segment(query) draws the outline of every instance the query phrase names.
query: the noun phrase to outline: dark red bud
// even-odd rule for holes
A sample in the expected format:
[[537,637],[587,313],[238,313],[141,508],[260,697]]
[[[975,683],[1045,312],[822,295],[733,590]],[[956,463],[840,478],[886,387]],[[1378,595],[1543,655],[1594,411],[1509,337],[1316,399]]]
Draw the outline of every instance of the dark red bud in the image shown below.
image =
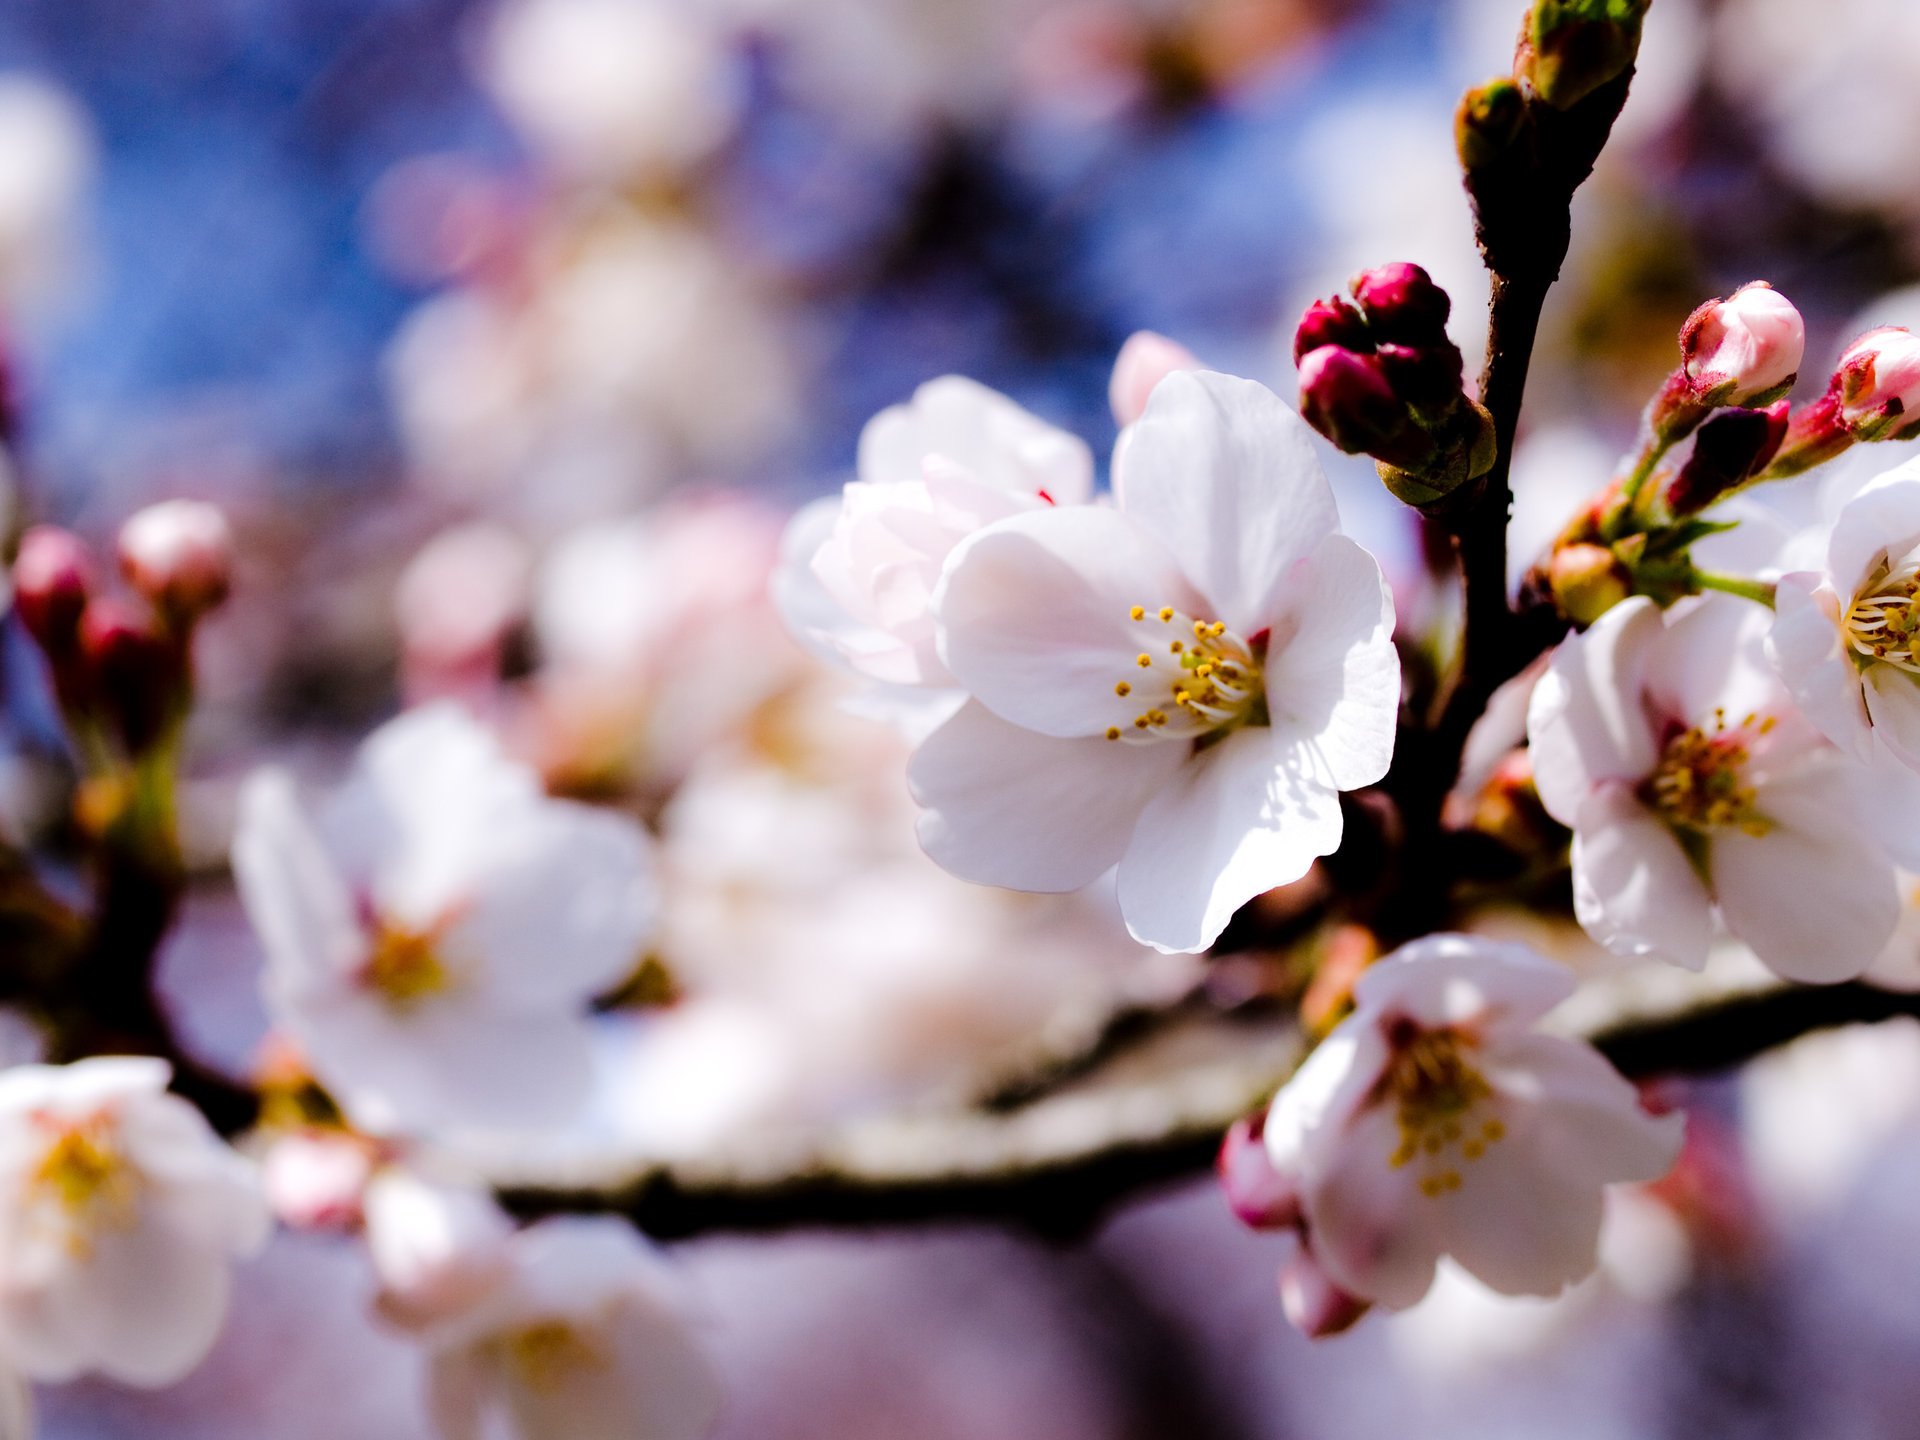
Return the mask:
[[77,642],[77,632],[94,583],[92,553],[78,537],[61,527],[43,525],[30,528],[23,537],[12,570],[17,610],[26,629],[49,655],[69,654]]
[[91,678],[91,695],[130,753],[138,754],[148,749],[163,731],[180,697],[184,658],[178,646],[157,630],[148,615],[131,604],[108,596],[88,603],[79,626],[80,652]]
[[1331,345],[1358,352],[1365,352],[1374,348],[1365,321],[1356,308],[1338,296],[1313,302],[1304,313],[1296,331],[1293,355],[1296,364],[1314,350]]
[[1731,409],[1720,412],[1699,428],[1691,454],[1666,491],[1667,505],[1675,516],[1694,515],[1761,472],[1780,450],[1788,429],[1789,403],[1783,399],[1764,409]]
[[1445,327],[1451,308],[1450,299],[1421,266],[1406,262],[1396,262],[1358,273],[1350,282],[1350,290],[1364,314],[1375,341],[1423,346],[1445,342]]
[[1457,345],[1445,344],[1421,347],[1393,344],[1380,346],[1377,353],[1381,370],[1396,393],[1405,403],[1420,411],[1440,411],[1450,408],[1463,394],[1464,362]]

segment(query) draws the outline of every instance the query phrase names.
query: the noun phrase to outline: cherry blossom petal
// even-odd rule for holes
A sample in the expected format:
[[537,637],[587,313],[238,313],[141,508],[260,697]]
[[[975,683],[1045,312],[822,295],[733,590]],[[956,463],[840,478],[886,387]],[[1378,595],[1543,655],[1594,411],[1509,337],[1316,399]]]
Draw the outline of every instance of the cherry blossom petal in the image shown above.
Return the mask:
[[1083,887],[1119,861],[1143,808],[1187,758],[1187,747],[1177,743],[1130,745],[1104,739],[1057,739],[1005,722],[981,704],[970,702],[922,743],[909,764],[908,782],[922,811],[917,832],[927,853],[952,874],[975,883],[1038,891],[1068,891]]
[[1103,736],[1111,725],[1129,726],[1141,707],[1115,690],[1136,677],[1144,627],[1131,616],[1135,606],[1153,612],[1166,605],[1193,615],[1199,602],[1158,544],[1119,513],[1097,507],[1045,510],[1014,517],[982,530],[955,549],[933,604],[941,624],[943,660],[962,685],[979,701],[1004,719],[1047,736]]
[[1527,727],[1536,786],[1546,811],[1562,823],[1571,826],[1595,786],[1610,781],[1638,781],[1653,769],[1659,755],[1653,729],[1639,699],[1648,655],[1663,631],[1660,613],[1650,600],[1638,596],[1612,608],[1586,633],[1567,640],[1555,651],[1530,700]]
[[1389,1162],[1401,1144],[1400,1126],[1390,1106],[1372,1105],[1360,1111],[1327,1155],[1323,1169],[1313,1177],[1305,1193],[1308,1227],[1318,1260],[1335,1286],[1399,1310],[1415,1303],[1428,1291],[1445,1244],[1440,1227],[1444,1216],[1432,1198],[1420,1193],[1418,1166],[1394,1166]]
[[1589,1184],[1658,1180],[1674,1165],[1684,1134],[1683,1115],[1653,1116],[1642,1106],[1638,1089],[1590,1046],[1550,1034],[1531,1032],[1501,1037],[1485,1058],[1484,1073],[1497,1092],[1532,1109],[1522,1140],[1537,1164],[1557,1175]]
[[[1782,577],[1777,586],[1775,620],[1767,642],[1768,655],[1801,711],[1825,737],[1861,761],[1871,760],[1873,728],[1862,692],[1861,676],[1841,638],[1838,596],[1815,575],[1799,572]],[[1920,693],[1916,694],[1916,710],[1920,712]]]
[[1339,527],[1332,492],[1318,461],[1310,427],[1275,394],[1255,382],[1210,372],[1176,371],[1155,387],[1142,419],[1128,430],[1113,481],[1122,511],[1171,549],[1192,585],[1211,600],[1220,619],[1245,635],[1264,627],[1279,610],[1279,592],[1294,565]]
[[1851,598],[1883,555],[1902,556],[1920,543],[1920,463],[1911,460],[1871,481],[1843,505],[1834,523],[1828,546],[1828,574],[1836,590]]
[[1875,734],[1895,758],[1912,769],[1920,770],[1920,678],[1889,665],[1875,664],[1867,667],[1862,676],[1864,683],[1864,702]]
[[1239,907],[1255,896],[1305,875],[1315,859],[1338,848],[1342,825],[1338,795],[1320,774],[1307,774],[1299,756],[1280,750],[1271,732],[1256,728],[1233,732],[1171,773],[1141,814],[1118,870],[1120,908],[1135,939],[1167,952],[1198,952],[1213,942]]
[[1713,932],[1712,907],[1708,893],[1671,831],[1624,787],[1610,785],[1591,795],[1576,813],[1572,858],[1576,918],[1590,936],[1614,955],[1659,958],[1697,971],[1704,966]]
[[1727,929],[1778,975],[1805,983],[1829,983],[1858,976],[1875,960],[1892,935],[1901,911],[1894,866],[1874,840],[1829,811],[1827,795],[1785,793],[1786,787],[1770,787],[1761,793],[1760,808],[1775,824],[1758,836],[1730,828],[1715,835],[1709,864],[1713,885]]
[[352,898],[299,802],[291,776],[273,769],[255,773],[242,789],[232,860],[236,879],[251,918],[274,965],[303,982],[322,982],[357,963],[364,944]]
[[1723,712],[1729,723],[1736,723],[1749,713],[1767,714],[1783,708],[1780,679],[1765,659],[1765,636],[1771,618],[1765,608],[1736,597],[1713,593],[1668,617],[1664,633],[1649,647],[1643,683],[1647,700],[1659,718],[1685,725],[1698,725]]
[[1078,438],[1041,420],[1005,396],[963,376],[944,376],[921,385],[908,404],[891,407],[870,420],[859,441],[858,472],[863,482],[881,484],[920,480],[927,457],[934,455],[970,471],[982,481],[1005,491],[1035,493],[1046,491],[1058,504],[1081,504],[1092,494],[1092,454]]
[[1283,592],[1284,613],[1274,621],[1265,666],[1265,689],[1273,729],[1281,744],[1302,746],[1313,752],[1313,768],[1339,790],[1357,789],[1381,780],[1392,762],[1400,699],[1400,663],[1392,638],[1395,616],[1393,597],[1376,559],[1343,534],[1327,536],[1296,566]]
[[1355,986],[1355,1000],[1373,1010],[1408,1017],[1428,1028],[1442,1028],[1475,1019],[1478,1027],[1530,1025],[1572,994],[1576,983],[1567,968],[1546,960],[1524,945],[1453,934],[1438,934],[1412,941],[1363,971]]

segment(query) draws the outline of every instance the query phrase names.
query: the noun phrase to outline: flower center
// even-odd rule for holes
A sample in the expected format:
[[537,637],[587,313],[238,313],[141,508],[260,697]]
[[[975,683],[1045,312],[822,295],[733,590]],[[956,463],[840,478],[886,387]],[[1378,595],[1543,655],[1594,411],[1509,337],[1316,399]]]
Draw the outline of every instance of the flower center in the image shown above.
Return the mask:
[[1487,1113],[1495,1092],[1466,1055],[1474,1042],[1454,1029],[1424,1029],[1403,1020],[1394,1023],[1387,1036],[1394,1051],[1381,1085],[1395,1109],[1400,1139],[1388,1162],[1396,1170],[1420,1161],[1427,1172],[1420,1181],[1420,1191],[1431,1198],[1459,1189],[1462,1183],[1458,1164],[1474,1162],[1507,1134],[1502,1119]]
[[135,1202],[139,1184],[137,1173],[128,1165],[115,1142],[112,1123],[105,1116],[95,1116],[77,1123],[46,1121],[53,1129],[53,1139],[30,1178],[32,1189],[53,1200],[66,1222],[58,1228],[65,1233],[67,1246],[75,1256],[83,1259],[92,1251],[88,1232],[99,1226],[129,1226],[135,1218]]
[[601,1346],[575,1326],[559,1318],[542,1321],[512,1333],[504,1341],[505,1353],[512,1368],[529,1389],[551,1393],[577,1380],[581,1370],[603,1366],[608,1360]]
[[1920,653],[1915,650],[1920,638],[1920,613],[1916,613],[1916,597],[1920,592],[1920,552],[1895,565],[1884,557],[1854,599],[1844,619],[1843,628],[1848,645],[1862,662],[1885,662],[1920,677]]
[[1732,825],[1751,835],[1763,835],[1771,827],[1756,807],[1756,792],[1744,773],[1751,756],[1749,741],[1754,734],[1765,735],[1775,727],[1775,718],[1749,714],[1737,727],[1728,728],[1724,712],[1716,710],[1711,726],[1694,727],[1676,734],[1667,744],[1658,765],[1647,783],[1644,797],[1670,825],[1699,832]]
[[370,946],[358,978],[394,1010],[410,1011],[424,1000],[448,990],[454,978],[435,951],[435,936],[382,921],[376,924]]
[[1135,714],[1106,730],[1107,739],[1140,742],[1165,739],[1198,740],[1245,724],[1266,722],[1260,655],[1263,643],[1247,641],[1218,621],[1202,621],[1167,605],[1156,609],[1135,605],[1128,616],[1140,635],[1141,647],[1128,674],[1114,683],[1113,692]]

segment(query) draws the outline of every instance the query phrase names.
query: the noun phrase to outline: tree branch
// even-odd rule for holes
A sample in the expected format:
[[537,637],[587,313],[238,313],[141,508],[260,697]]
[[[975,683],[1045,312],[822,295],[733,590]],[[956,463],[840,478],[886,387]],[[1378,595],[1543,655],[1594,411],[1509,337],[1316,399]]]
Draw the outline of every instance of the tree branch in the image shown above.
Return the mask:
[[[660,1239],[718,1231],[770,1231],[797,1227],[886,1225],[941,1220],[1012,1221],[1063,1239],[1094,1229],[1113,1207],[1144,1192],[1202,1174],[1210,1167],[1226,1129],[1282,1085],[1305,1052],[1298,1035],[1286,1021],[1174,1012],[1164,1028],[1112,1057],[1099,1069],[1009,1112],[926,1113],[847,1125],[796,1147],[770,1135],[744,1141],[711,1161],[666,1163],[608,1153],[468,1155],[513,1210],[527,1216],[576,1211],[614,1211]],[[1888,991],[1862,982],[1815,988],[1790,985],[1746,970],[1696,975],[1651,969],[1591,982],[1555,1016],[1564,1031],[1591,1041],[1629,1077],[1719,1072],[1812,1031],[1920,1014],[1920,995]]]

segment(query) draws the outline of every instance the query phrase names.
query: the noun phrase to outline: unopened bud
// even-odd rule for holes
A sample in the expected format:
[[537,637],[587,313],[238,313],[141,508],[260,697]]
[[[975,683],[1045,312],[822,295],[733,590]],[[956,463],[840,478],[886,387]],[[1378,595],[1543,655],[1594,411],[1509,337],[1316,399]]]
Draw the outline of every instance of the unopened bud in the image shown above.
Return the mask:
[[25,628],[51,657],[71,653],[76,646],[80,622],[93,588],[93,557],[87,546],[71,532],[55,526],[43,525],[29,529],[22,538],[12,571],[16,607]]
[[1330,345],[1308,353],[1299,364],[1301,415],[1338,448],[1351,454],[1367,454],[1404,466],[1418,465],[1432,454],[1432,441],[1416,426],[1375,358]]
[[1284,1313],[1297,1330],[1310,1339],[1324,1338],[1344,1332],[1364,1316],[1371,1303],[1342,1290],[1328,1275],[1305,1242],[1281,1270],[1279,1287]]
[[122,527],[118,540],[119,563],[130,584],[172,621],[187,625],[224,601],[230,588],[233,562],[233,540],[228,522],[219,508],[205,502],[177,499],[151,505],[134,514]]
[[1635,64],[1641,39],[1642,20],[1651,0],[1535,0],[1524,33],[1519,69],[1542,101],[1556,109],[1566,110],[1625,73]]
[[1350,290],[1366,318],[1368,332],[1376,341],[1417,346],[1446,344],[1445,326],[1450,312],[1450,299],[1421,266],[1407,262],[1395,262],[1358,273],[1350,282]]
[[1612,550],[1598,545],[1577,543],[1562,546],[1553,553],[1548,564],[1548,578],[1553,595],[1562,612],[1579,625],[1589,625],[1633,593],[1632,575]]
[[1198,360],[1185,346],[1157,333],[1143,330],[1130,335],[1118,354],[1110,380],[1109,400],[1116,421],[1122,428],[1135,422],[1144,412],[1151,394],[1161,381],[1174,372],[1201,368]]
[[80,651],[89,676],[91,694],[131,755],[147,751],[166,729],[182,696],[183,661],[179,647],[158,631],[148,617],[131,605],[108,596],[88,603],[79,627]]
[[1461,163],[1469,175],[1490,169],[1515,152],[1527,130],[1528,114],[1525,97],[1519,85],[1503,76],[1466,92],[1455,114],[1455,144]]
[[1374,342],[1368,331],[1366,321],[1355,307],[1342,297],[1337,296],[1313,302],[1306,310],[1296,330],[1292,356],[1297,364],[1308,354],[1326,345],[1363,353],[1372,350]]
[[1764,282],[1753,282],[1726,298],[1700,307],[1689,317],[1680,334],[1684,371],[1697,398],[1716,405],[1745,406],[1769,403],[1792,385],[1802,362],[1805,342],[1804,320],[1790,301]]
[[1224,1138],[1216,1166],[1228,1202],[1236,1217],[1253,1229],[1285,1228],[1299,1223],[1301,1215],[1298,1187],[1273,1165],[1264,1141],[1265,1110],[1236,1121]]
[[1900,327],[1882,327],[1857,338],[1842,357],[1835,376],[1842,419],[1856,440],[1904,439],[1920,427],[1920,338]]
[[284,1224],[299,1229],[350,1229],[362,1221],[362,1197],[374,1171],[375,1151],[366,1140],[345,1131],[300,1131],[276,1137],[265,1151],[261,1166],[262,1189],[272,1211]]
[[1786,437],[1790,404],[1783,399],[1764,409],[1734,409],[1722,411],[1704,424],[1695,437],[1692,453],[1667,488],[1664,500],[1675,518],[1696,514],[1757,476],[1774,459]]
[[1439,415],[1459,404],[1463,394],[1464,360],[1457,346],[1448,342],[1422,347],[1397,344],[1383,344],[1376,352],[1380,369],[1397,395],[1417,412]]

